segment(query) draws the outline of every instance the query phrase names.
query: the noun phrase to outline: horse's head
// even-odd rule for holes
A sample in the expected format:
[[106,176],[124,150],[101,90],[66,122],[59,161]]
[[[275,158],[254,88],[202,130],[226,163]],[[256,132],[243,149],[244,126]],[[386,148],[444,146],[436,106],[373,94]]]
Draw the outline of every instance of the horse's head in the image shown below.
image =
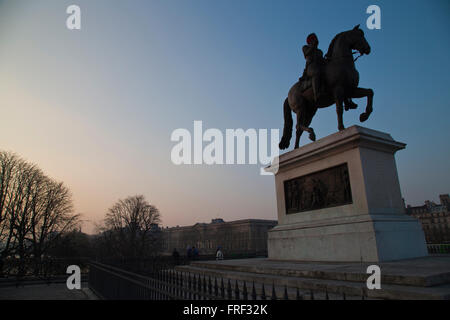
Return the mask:
[[351,48],[356,50],[360,52],[360,54],[370,54],[371,49],[369,44],[366,39],[365,39],[363,30],[359,28],[359,24],[351,30],[346,32],[347,40]]

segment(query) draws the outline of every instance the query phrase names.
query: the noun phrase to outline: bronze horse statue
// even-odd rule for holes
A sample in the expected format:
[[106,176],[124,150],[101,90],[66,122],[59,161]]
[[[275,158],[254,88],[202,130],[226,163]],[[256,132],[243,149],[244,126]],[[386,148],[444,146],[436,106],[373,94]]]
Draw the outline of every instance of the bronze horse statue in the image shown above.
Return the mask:
[[367,105],[364,113],[360,114],[360,122],[366,121],[372,112],[373,89],[358,88],[359,80],[359,74],[355,67],[352,50],[357,50],[361,55],[370,54],[370,46],[364,37],[364,33],[358,25],[351,30],[340,33],[333,39],[329,47],[327,55],[328,59],[323,67],[322,76],[323,85],[326,87],[325,93],[319,96],[317,103],[314,103],[314,96],[312,88],[302,91],[300,81],[292,86],[284,103],[284,126],[283,135],[279,145],[279,149],[285,149],[289,147],[292,134],[293,121],[291,111],[295,112],[297,116],[296,137],[295,148],[298,148],[301,135],[303,131],[309,132],[309,138],[314,142],[316,138],[314,130],[309,126],[318,108],[324,108],[336,104],[336,108],[338,121],[338,128],[340,131],[345,129],[343,122],[343,116],[344,102],[351,98],[358,98],[367,97]]

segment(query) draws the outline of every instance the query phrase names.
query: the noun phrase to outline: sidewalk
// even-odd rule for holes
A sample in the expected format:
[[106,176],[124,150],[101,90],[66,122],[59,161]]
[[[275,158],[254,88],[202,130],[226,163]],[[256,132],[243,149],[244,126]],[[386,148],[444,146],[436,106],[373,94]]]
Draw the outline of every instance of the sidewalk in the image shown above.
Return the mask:
[[88,287],[87,282],[83,282],[80,290],[69,290],[65,283],[59,283],[47,285],[46,284],[28,285],[16,287],[6,287],[0,288],[0,300],[96,300],[98,299],[92,291]]

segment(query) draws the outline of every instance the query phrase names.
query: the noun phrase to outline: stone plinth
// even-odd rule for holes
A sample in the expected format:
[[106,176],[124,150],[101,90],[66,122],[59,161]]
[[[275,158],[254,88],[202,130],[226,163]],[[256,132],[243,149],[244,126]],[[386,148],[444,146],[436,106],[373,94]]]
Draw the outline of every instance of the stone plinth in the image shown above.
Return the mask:
[[314,142],[280,156],[278,166],[271,165],[266,170],[275,172],[278,218],[278,226],[269,231],[268,240],[268,251],[269,259],[278,260],[317,261],[348,261],[380,262],[427,256],[424,234],[418,221],[404,214],[404,209],[400,189],[394,155],[396,151],[405,148],[405,144],[396,141],[388,134],[357,126],[352,127]]

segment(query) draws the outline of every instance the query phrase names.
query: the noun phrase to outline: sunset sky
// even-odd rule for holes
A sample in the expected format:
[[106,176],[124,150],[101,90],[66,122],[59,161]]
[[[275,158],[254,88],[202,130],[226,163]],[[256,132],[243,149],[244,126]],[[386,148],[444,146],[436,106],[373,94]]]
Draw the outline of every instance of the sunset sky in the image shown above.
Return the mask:
[[[72,191],[76,212],[83,214],[85,232],[93,232],[93,223],[101,220],[108,208],[118,199],[141,193],[160,210],[164,226],[188,225],[220,217],[227,221],[250,218],[276,219],[275,185],[273,177],[259,175],[259,165],[174,165],[169,157],[175,142],[170,141],[171,132],[180,127],[193,132],[193,120],[202,120],[204,128],[283,129],[282,105],[289,89],[302,73],[305,64],[301,49],[308,33],[316,32],[321,50],[326,51],[331,40],[336,34],[360,23],[373,52],[357,61],[361,87],[374,88],[374,113],[363,126],[390,133],[394,139],[408,144],[396,157],[402,193],[407,203],[418,205],[427,199],[438,201],[438,194],[450,193],[450,128],[450,58],[450,1],[368,1],[164,0],[28,0],[0,0],[0,149],[14,152],[39,166],[47,175],[64,182]],[[337,131],[336,111],[333,107],[320,110],[311,124],[319,139]],[[375,3],[381,7],[381,30],[368,30],[366,7]],[[81,30],[68,30],[66,9],[71,3],[81,7]],[[359,123],[358,118],[366,100],[356,100],[360,108],[344,113],[344,122],[347,127]],[[305,134],[300,144],[310,143]]]

